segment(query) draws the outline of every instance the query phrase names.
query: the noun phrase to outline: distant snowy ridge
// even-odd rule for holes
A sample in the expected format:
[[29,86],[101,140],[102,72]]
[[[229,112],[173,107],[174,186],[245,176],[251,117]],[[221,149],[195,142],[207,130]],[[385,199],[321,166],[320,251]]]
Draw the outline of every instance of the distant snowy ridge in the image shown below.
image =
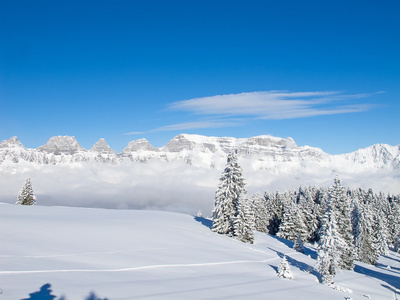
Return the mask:
[[247,138],[217,137],[210,137],[198,135],[180,134],[164,146],[160,148],[155,148],[145,139],[131,141],[123,151],[117,154],[109,146],[104,139],[100,139],[90,150],[84,149],[73,136],[58,136],[50,138],[46,144],[35,149],[26,149],[16,136],[0,142],[0,164],[7,162],[17,163],[24,161],[39,164],[61,164],[95,162],[118,164],[124,161],[130,161],[145,162],[152,159],[166,162],[180,160],[197,166],[222,168],[225,162],[227,154],[232,151],[237,151],[239,158],[246,159],[250,161],[255,169],[267,168],[271,163],[276,164],[317,164],[327,167],[333,167],[344,164],[349,168],[354,165],[359,169],[400,169],[400,145],[396,146],[377,144],[348,154],[336,155],[330,155],[318,148],[306,146],[298,147],[292,138],[282,138],[266,135]]

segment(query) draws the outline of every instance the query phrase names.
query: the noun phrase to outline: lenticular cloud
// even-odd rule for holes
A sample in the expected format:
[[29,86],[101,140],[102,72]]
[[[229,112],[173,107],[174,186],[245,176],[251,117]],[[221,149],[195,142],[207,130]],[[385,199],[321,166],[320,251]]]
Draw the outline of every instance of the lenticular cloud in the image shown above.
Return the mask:
[[193,99],[175,102],[170,105],[171,109],[190,112],[203,115],[223,115],[246,116],[253,116],[265,119],[285,119],[307,117],[320,115],[348,113],[365,111],[371,109],[371,106],[366,104],[341,104],[337,101],[368,97],[368,94],[345,95],[334,91],[312,92],[291,92],[269,91],[263,91],[257,92],[221,95]]

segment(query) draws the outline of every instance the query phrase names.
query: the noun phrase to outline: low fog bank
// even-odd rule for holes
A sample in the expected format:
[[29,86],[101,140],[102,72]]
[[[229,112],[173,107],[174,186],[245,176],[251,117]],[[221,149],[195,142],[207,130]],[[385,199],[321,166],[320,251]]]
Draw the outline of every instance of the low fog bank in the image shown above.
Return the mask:
[[[55,206],[67,206],[128,209],[139,209],[162,210],[186,213],[195,215],[200,209],[205,216],[210,216],[214,202],[214,196],[222,170],[199,167],[188,165],[182,161],[165,162],[155,161],[150,161],[146,163],[129,163],[117,165],[103,164],[99,163],[68,165],[37,165],[26,163],[0,165],[0,202],[15,203],[19,192],[27,177],[31,178],[38,205]],[[334,177],[338,174],[345,186],[352,188],[373,188],[374,192],[400,193],[400,171],[377,170],[370,172],[349,173],[318,166],[314,166],[306,168],[291,164],[284,166],[271,165],[268,169],[255,170],[250,161],[242,161],[242,167],[247,189],[250,195],[257,192],[295,190],[302,186],[314,185],[319,186],[332,186]]]

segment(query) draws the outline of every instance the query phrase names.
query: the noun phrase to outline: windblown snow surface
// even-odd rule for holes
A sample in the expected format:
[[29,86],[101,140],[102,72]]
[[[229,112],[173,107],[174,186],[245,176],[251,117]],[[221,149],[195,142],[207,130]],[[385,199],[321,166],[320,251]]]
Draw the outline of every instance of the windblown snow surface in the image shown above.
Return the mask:
[[[231,238],[213,233],[210,229],[211,222],[206,219],[178,213],[142,210],[122,210],[43,206],[21,206],[9,204],[0,204],[0,286],[1,290],[0,299],[12,300],[29,298],[29,294],[39,290],[45,284],[51,284],[52,294],[69,300],[86,299],[92,291],[101,299],[270,299],[397,299],[400,295],[400,255],[393,252],[387,257],[380,257],[377,267],[356,262],[355,271],[341,271],[335,278],[340,291],[319,283],[318,274],[312,269],[316,262],[316,248],[307,244],[305,255],[292,250],[293,243],[264,233],[256,233],[254,245],[245,244]],[[283,255],[286,255],[295,279],[291,280],[276,277],[276,270]]]

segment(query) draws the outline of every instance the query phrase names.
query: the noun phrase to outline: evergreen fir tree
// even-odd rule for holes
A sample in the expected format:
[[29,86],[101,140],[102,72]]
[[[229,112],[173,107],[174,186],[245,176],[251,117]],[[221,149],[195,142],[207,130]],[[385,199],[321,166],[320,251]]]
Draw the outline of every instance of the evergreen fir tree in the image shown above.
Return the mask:
[[342,186],[337,175],[334,181],[334,185],[329,193],[331,206],[335,214],[335,218],[337,221],[338,231],[342,238],[345,242],[345,246],[340,251],[341,255],[340,266],[343,269],[352,270],[354,267],[354,260],[355,256],[352,232],[351,213],[350,208],[350,200],[347,194],[346,189]]
[[375,265],[378,259],[379,255],[377,249],[377,244],[376,239],[373,233],[373,217],[370,209],[370,205],[362,203],[358,203],[356,209],[358,222],[353,230],[354,237],[354,241],[356,257],[359,261],[370,264]]
[[253,234],[254,226],[254,216],[249,206],[249,202],[246,190],[243,188],[238,200],[238,213],[234,221],[234,234],[240,241],[244,242],[253,243],[254,241],[254,232]]
[[314,199],[316,192],[315,188],[310,187],[305,189],[300,187],[299,191],[297,201],[302,218],[304,225],[305,223],[306,235],[306,240],[313,241],[317,241],[316,233],[318,229],[319,222],[317,217],[317,213],[315,211],[316,205]]
[[16,203],[16,204],[21,205],[35,205],[36,203],[36,198],[33,193],[33,188],[31,183],[30,178],[28,178],[25,183],[23,187],[20,191],[18,196],[18,200]]
[[336,220],[335,213],[333,212],[332,205],[329,203],[326,211],[323,217],[321,231],[320,230],[321,237],[319,241],[318,250],[318,256],[316,268],[322,276],[323,283],[328,284],[333,284],[333,279],[337,272],[337,269],[340,268],[341,260],[341,252],[345,246],[346,243],[341,236],[338,230]]
[[238,164],[236,154],[233,152],[228,155],[226,166],[220,178],[220,183],[215,195],[215,200],[213,212],[212,214],[213,220],[212,230],[220,234],[225,234],[229,236],[234,236],[234,221],[238,214],[238,199],[245,185],[241,168]]
[[291,272],[290,267],[287,261],[286,256],[284,256],[281,261],[278,267],[277,274],[277,276],[282,278],[293,279],[293,276]]
[[267,228],[269,220],[267,209],[267,203],[265,197],[260,194],[261,193],[257,193],[252,195],[251,199],[253,210],[254,216],[255,230],[266,233],[268,232],[268,228]]
[[396,196],[389,196],[388,194],[387,201],[388,201],[389,211],[386,213],[387,217],[388,235],[388,239],[389,243],[394,243],[395,241],[396,236],[400,231],[400,201],[399,196],[395,197]]
[[277,191],[275,195],[271,194],[266,195],[267,203],[267,209],[269,217],[268,227],[268,233],[272,235],[276,235],[279,230],[280,223],[281,223],[285,208],[283,198]]
[[279,237],[293,241],[295,241],[299,234],[302,240],[306,240],[307,236],[306,226],[304,224],[301,215],[297,206],[294,202],[291,202],[285,212],[283,216],[282,221],[279,227],[279,231],[277,234]]
[[362,201],[362,193],[361,189],[359,189],[354,191],[350,191],[351,203],[351,217],[352,229],[353,241],[358,234],[357,232],[357,228],[360,221],[360,211],[359,206],[361,205]]
[[400,231],[396,236],[394,240],[394,251],[398,253],[400,253]]
[[298,234],[296,240],[294,244],[293,249],[299,252],[304,253],[305,251],[302,239],[301,238],[300,234]]
[[386,219],[381,210],[379,210],[376,215],[375,219],[376,229],[375,235],[376,245],[376,250],[379,256],[380,255],[388,255],[389,250],[388,241],[388,235],[387,228],[385,222]]

